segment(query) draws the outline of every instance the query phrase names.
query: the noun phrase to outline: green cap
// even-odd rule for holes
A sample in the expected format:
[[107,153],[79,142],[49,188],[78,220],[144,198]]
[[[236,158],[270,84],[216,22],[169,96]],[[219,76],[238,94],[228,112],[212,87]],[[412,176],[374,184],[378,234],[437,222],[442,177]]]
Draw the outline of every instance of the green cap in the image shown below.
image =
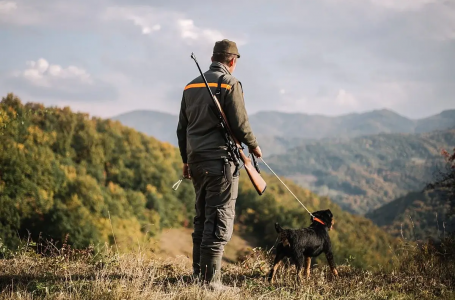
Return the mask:
[[213,51],[213,53],[224,53],[233,54],[238,56],[239,59],[240,57],[240,55],[238,51],[236,43],[227,39],[224,39],[224,40],[216,42]]

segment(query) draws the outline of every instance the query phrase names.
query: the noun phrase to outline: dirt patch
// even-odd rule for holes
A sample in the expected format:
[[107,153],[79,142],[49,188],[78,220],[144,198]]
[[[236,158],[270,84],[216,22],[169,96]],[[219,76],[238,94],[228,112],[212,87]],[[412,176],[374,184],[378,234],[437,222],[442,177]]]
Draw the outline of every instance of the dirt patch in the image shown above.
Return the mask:
[[[162,259],[173,258],[180,258],[184,260],[186,264],[191,266],[192,256],[192,237],[191,235],[193,230],[189,228],[180,228],[176,229],[167,229],[162,232],[155,251],[155,256]],[[250,248],[254,247],[254,243],[239,236],[234,233],[230,241],[226,246],[223,258],[224,262],[228,264],[235,263],[238,258],[238,254],[247,250]]]

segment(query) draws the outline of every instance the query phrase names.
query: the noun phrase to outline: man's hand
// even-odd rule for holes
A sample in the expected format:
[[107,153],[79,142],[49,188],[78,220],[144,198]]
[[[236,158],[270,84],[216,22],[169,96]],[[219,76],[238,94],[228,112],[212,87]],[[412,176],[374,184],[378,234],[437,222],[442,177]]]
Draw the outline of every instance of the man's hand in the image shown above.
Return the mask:
[[260,148],[258,145],[257,147],[253,149],[249,149],[249,152],[256,156],[257,158],[261,158],[262,157],[262,153]]
[[186,163],[184,163],[183,166],[183,177],[187,179],[191,179],[190,173],[189,170],[189,165]]

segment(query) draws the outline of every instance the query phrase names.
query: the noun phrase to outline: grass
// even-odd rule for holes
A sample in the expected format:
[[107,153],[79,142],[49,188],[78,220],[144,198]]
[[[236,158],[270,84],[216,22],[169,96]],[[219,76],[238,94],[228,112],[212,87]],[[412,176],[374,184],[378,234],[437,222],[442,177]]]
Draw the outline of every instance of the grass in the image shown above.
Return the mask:
[[111,248],[75,250],[67,245],[58,248],[49,243],[37,253],[29,243],[14,253],[3,249],[4,259],[0,259],[0,299],[186,299],[386,299],[455,299],[455,273],[454,260],[441,255],[437,255],[437,251],[429,246],[419,247],[409,244],[404,244],[401,250],[396,252],[390,265],[380,271],[371,271],[354,268],[348,265],[338,266],[340,278],[333,278],[326,266],[314,266],[309,280],[295,284],[295,267],[278,269],[276,284],[272,285],[266,282],[265,277],[269,269],[271,255],[258,248],[254,249],[241,261],[233,265],[225,265],[223,272],[223,282],[228,285],[239,287],[239,291],[214,292],[188,282],[191,271],[188,267],[187,257],[173,258],[169,260],[150,257],[146,252],[139,249],[133,253],[117,254]]

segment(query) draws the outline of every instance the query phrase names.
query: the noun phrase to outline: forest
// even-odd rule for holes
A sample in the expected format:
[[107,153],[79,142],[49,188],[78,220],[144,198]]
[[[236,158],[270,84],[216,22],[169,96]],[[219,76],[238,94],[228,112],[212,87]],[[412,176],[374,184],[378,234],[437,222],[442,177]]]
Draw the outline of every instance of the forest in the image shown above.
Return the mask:
[[275,155],[269,158],[270,164],[280,175],[285,176],[321,195],[327,195],[346,210],[358,214],[365,214],[409,193],[423,190],[426,184],[432,182],[437,174],[445,165],[444,157],[440,154],[442,149],[453,149],[455,145],[455,129],[444,129],[426,133],[414,134],[396,133],[369,135],[348,139],[343,138],[318,141],[307,141],[289,150],[285,154]]

